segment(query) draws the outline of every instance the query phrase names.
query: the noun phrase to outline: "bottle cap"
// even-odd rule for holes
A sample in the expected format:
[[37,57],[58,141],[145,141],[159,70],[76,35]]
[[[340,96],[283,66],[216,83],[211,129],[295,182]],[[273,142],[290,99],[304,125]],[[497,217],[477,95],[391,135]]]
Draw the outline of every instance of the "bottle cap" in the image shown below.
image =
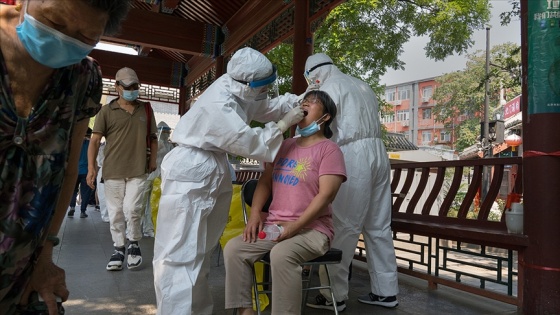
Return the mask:
[[266,237],[266,232],[265,232],[261,230],[258,234],[259,239],[265,239]]

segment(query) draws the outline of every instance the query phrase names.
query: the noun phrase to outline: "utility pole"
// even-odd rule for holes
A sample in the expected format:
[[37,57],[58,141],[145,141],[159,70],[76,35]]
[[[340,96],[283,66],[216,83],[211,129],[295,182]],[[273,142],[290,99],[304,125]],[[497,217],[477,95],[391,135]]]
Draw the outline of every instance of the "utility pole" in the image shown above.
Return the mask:
[[[488,158],[492,156],[492,149],[491,142],[489,138],[489,78],[490,56],[490,27],[486,27],[486,53],[485,76],[485,92],[484,115],[484,130],[482,142],[483,152],[483,158]],[[490,174],[489,175],[490,170],[488,166],[483,166],[483,173],[481,199],[484,200],[488,191],[489,182]]]

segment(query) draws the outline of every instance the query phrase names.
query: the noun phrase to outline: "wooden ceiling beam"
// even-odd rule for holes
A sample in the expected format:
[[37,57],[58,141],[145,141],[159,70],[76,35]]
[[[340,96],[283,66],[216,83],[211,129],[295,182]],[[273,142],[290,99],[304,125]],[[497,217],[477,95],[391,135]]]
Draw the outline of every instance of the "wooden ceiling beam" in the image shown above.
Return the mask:
[[176,51],[185,54],[199,55],[204,53],[207,29],[215,27],[201,22],[197,22],[177,17],[140,9],[132,8],[127,18],[123,23],[121,27],[121,32],[117,36],[111,37],[102,36],[102,40],[153,48]]
[[105,78],[114,79],[117,71],[125,66],[135,70],[140,80],[140,84],[147,84],[179,88],[172,78],[173,68],[177,63],[169,60],[137,56],[118,53],[95,49],[90,54],[91,57],[97,60],[102,67],[102,76]]
[[[250,0],[232,17],[223,25],[223,30],[228,33],[222,49],[224,57],[231,54],[258,32],[264,26],[291,7],[293,4],[287,4],[283,1],[255,0]],[[209,70],[214,66],[214,60],[210,58],[206,58],[199,56],[194,56],[187,62],[189,70],[186,82],[187,85],[191,83]]]
[[261,0],[250,0],[229,20],[225,23],[223,29],[229,34],[226,38],[223,49],[225,55],[231,54],[263,28],[286,10],[293,6],[293,2]]

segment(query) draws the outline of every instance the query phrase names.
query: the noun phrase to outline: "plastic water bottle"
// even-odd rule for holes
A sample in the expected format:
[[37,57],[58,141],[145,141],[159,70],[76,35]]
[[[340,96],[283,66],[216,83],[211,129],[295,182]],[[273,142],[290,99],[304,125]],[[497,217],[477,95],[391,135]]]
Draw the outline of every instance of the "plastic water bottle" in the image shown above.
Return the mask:
[[279,225],[275,224],[271,224],[273,225],[265,225],[263,229],[263,230],[260,231],[258,235],[259,239],[268,240],[274,240],[278,238],[282,233],[283,231],[283,227]]

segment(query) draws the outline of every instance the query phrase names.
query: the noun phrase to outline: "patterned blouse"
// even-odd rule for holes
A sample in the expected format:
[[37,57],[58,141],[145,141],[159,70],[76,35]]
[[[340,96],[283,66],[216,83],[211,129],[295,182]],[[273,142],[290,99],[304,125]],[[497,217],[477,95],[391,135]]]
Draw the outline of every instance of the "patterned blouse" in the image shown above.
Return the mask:
[[32,271],[33,264],[40,252],[42,242],[45,238],[59,197],[69,153],[70,139],[74,125],[78,121],[94,116],[101,108],[100,102],[102,91],[101,73],[97,62],[88,58],[82,60],[79,64],[55,70],[50,80],[28,117],[24,118],[17,115],[4,58],[0,50],[0,309],[13,313]]

